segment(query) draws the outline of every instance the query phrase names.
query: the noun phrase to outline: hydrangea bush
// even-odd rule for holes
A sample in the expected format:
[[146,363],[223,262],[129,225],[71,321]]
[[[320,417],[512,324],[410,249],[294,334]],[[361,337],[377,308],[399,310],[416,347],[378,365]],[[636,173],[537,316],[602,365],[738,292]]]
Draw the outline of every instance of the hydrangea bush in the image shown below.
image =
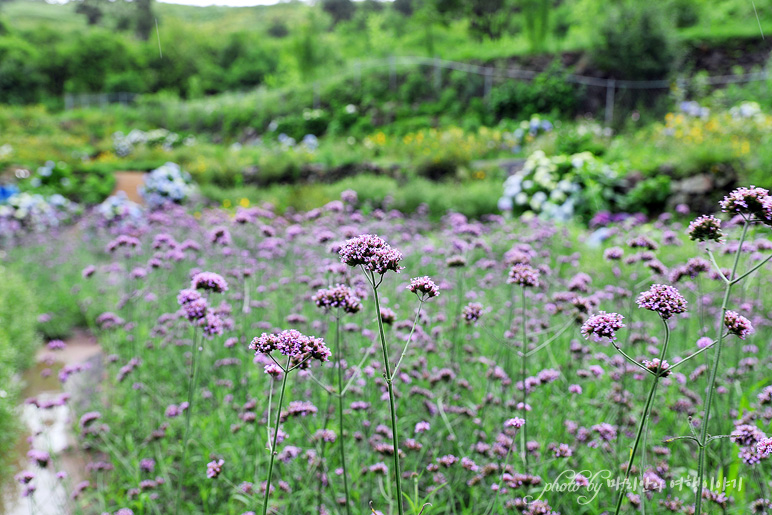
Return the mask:
[[11,238],[30,232],[43,232],[59,226],[72,220],[80,211],[80,207],[59,194],[47,196],[22,192],[9,197],[0,207],[0,239]]
[[169,162],[149,173],[145,178],[145,182],[144,186],[140,188],[140,193],[148,206],[152,209],[156,209],[163,206],[168,203],[182,204],[190,198],[195,191],[195,185],[190,175],[186,172],[182,170],[180,166],[175,163]]
[[543,151],[539,150],[531,154],[526,161],[522,170],[506,179],[504,183],[504,193],[499,202],[499,209],[517,214],[532,213],[551,220],[566,221],[576,215],[586,216],[593,212],[607,209],[615,204],[616,195],[614,189],[620,181],[620,174],[617,167],[606,164],[589,152],[548,157]]

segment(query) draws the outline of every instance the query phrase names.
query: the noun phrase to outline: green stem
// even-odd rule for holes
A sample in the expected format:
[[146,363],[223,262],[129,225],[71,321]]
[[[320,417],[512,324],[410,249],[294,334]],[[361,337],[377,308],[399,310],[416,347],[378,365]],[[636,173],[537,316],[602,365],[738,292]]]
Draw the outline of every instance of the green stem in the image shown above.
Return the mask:
[[350,515],[349,496],[348,483],[346,466],[345,447],[344,443],[343,406],[342,374],[340,358],[341,354],[340,321],[340,311],[339,309],[336,318],[336,338],[337,360],[338,399],[339,444],[343,475],[346,514]]
[[527,390],[526,383],[527,361],[528,354],[527,350],[527,335],[526,320],[527,322],[525,287],[521,287],[522,323],[521,321],[522,333],[522,375],[523,397],[523,415],[524,423],[522,429],[522,447],[525,472],[527,475],[529,472],[529,465],[527,445],[527,415],[528,411],[527,406]]
[[398,511],[399,515],[403,515],[401,479],[399,459],[398,433],[396,415],[395,401],[392,376],[390,368],[388,354],[382,320],[378,293],[374,275],[371,271],[370,276],[376,307],[376,312],[378,323],[385,370],[385,379],[387,383],[389,397],[392,431],[392,440],[394,460],[394,469],[396,481],[396,494]]
[[175,505],[175,514],[179,513],[181,501],[182,487],[186,470],[186,459],[188,447],[188,440],[193,400],[198,373],[198,334],[197,327],[194,327],[193,352],[188,391],[185,428],[183,442],[183,450],[180,475],[178,482],[177,499]]
[[635,456],[639,446],[648,417],[662,371],[661,367],[668,347],[670,336],[670,329],[663,317],[662,321],[666,331],[666,335],[662,350],[660,354],[660,364],[649,392],[647,399],[638,428],[635,441],[630,453],[625,473],[625,477],[618,497],[615,511],[615,515],[620,513],[621,506],[624,499]]
[[[705,415],[700,430],[700,444],[698,466],[698,479],[695,496],[695,515],[700,515],[701,511],[702,497],[702,487],[704,475],[706,452],[706,446],[708,435],[708,425],[709,421],[714,388],[721,354],[724,335],[722,326],[726,313],[727,307],[731,292],[732,286],[736,283],[735,278],[743,244],[746,238],[749,224],[746,220],[743,227],[743,231],[739,243],[735,257],[731,275],[726,282],[726,287],[722,303],[718,339],[716,344],[712,367],[707,390],[705,408]],[[714,259],[714,266],[717,266]]]
[[274,433],[272,443],[270,450],[271,456],[270,456],[268,476],[266,486],[264,497],[263,515],[267,515],[268,509],[268,502],[272,477],[273,468],[276,454],[276,449],[278,437],[279,427],[281,416],[281,410],[287,381],[289,374],[291,357],[288,357],[286,368],[284,370],[283,378],[279,403],[277,410],[276,423],[274,429]]

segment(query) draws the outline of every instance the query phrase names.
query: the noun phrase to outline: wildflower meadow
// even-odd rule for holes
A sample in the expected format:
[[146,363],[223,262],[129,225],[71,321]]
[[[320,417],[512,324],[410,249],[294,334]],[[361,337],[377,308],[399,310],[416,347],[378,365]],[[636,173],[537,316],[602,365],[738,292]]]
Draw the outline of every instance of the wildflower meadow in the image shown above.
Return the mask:
[[[365,209],[352,190],[318,210],[278,213],[271,205],[191,211],[175,203],[156,202],[140,211],[116,208],[129,201],[111,198],[108,218],[98,208],[55,232],[27,234],[6,251],[3,266],[46,295],[39,321],[49,337],[34,373],[60,381],[63,394],[27,397],[23,405],[43,411],[65,408],[73,445],[57,453],[53,442],[30,437],[24,447],[23,469],[14,477],[32,512],[103,513],[457,514],[758,513],[769,512],[772,394],[767,355],[769,330],[768,262],[772,256],[772,195],[753,186],[728,191],[713,213],[666,213],[652,220],[632,216],[607,225],[600,234],[570,223],[493,215],[475,221],[452,211],[438,221],[424,215]],[[66,316],[79,317],[100,343],[99,358],[80,365],[57,365],[54,357],[70,344],[50,335],[66,331]],[[39,482],[50,473],[58,486],[39,496]],[[68,471],[66,456],[76,454],[84,464]],[[72,393],[87,386],[91,395]]]

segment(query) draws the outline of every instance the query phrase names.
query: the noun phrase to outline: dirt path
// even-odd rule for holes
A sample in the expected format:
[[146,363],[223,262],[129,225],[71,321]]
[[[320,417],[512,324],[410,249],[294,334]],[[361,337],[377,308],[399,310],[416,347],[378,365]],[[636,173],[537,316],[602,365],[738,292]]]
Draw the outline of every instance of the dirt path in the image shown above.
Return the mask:
[[143,185],[145,173],[143,172],[121,171],[123,172],[115,172],[114,175],[116,179],[116,186],[113,195],[119,191],[124,191],[127,195],[129,199],[137,203],[142,204],[142,197],[139,195],[138,188]]
[[[67,393],[71,395],[70,404],[43,410],[33,404],[23,404],[20,408],[20,417],[26,429],[26,433],[17,446],[17,456],[14,474],[24,470],[33,471],[36,476],[32,483],[37,487],[33,495],[24,498],[22,486],[14,481],[6,488],[0,508],[0,514],[11,515],[25,515],[29,513],[59,515],[69,513],[69,495],[74,485],[85,477],[86,456],[78,450],[72,428],[72,412],[69,406],[87,402],[95,387],[100,381],[103,369],[102,352],[95,338],[87,331],[77,330],[66,342],[66,349],[58,351],[50,351],[44,348],[37,353],[37,364],[25,372],[23,379],[25,384],[21,399],[35,398],[42,402],[49,401]],[[29,463],[26,454],[29,449],[47,451],[53,458],[45,469]],[[88,369],[72,375],[63,386],[58,378],[59,372],[64,366],[87,363]],[[64,471],[68,476],[63,480],[56,477],[58,471]],[[44,376],[43,370],[50,371],[50,375]]]

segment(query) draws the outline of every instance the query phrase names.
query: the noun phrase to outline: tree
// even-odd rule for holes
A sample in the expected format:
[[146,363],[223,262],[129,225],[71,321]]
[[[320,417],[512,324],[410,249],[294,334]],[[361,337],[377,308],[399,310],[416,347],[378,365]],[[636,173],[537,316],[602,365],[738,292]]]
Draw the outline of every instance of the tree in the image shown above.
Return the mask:
[[485,36],[491,39],[499,39],[503,33],[507,23],[507,11],[506,0],[472,0],[467,3],[468,14],[470,22],[469,29],[472,35],[480,39]]
[[137,37],[143,40],[147,40],[150,35],[155,22],[155,21],[152,9],[152,0],[135,0],[137,9],[136,14],[136,31]]
[[331,16],[334,24],[336,24],[342,21],[350,20],[356,11],[356,7],[352,1],[353,0],[322,0],[322,9]]
[[549,27],[550,9],[551,9],[550,0],[522,0],[522,8],[525,21],[525,30],[531,46],[532,50],[536,50],[542,48],[548,32]]
[[75,13],[85,15],[86,17],[88,25],[97,25],[102,19],[104,15],[104,11],[103,10],[104,4],[103,0],[82,0],[77,3],[75,10]]

